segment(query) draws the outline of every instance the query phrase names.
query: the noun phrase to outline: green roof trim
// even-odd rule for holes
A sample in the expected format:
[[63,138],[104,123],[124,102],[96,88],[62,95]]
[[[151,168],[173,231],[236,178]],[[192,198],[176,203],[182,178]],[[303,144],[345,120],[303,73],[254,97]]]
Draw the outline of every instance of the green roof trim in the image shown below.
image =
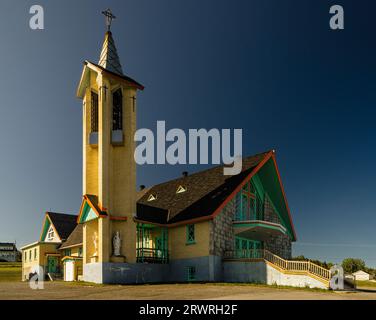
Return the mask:
[[259,170],[258,175],[266,191],[268,196],[271,201],[274,208],[279,216],[284,227],[286,227],[288,234],[292,240],[296,240],[295,238],[292,224],[290,220],[289,211],[286,204],[281,185],[280,185],[278,177],[278,173],[272,158],[267,161],[263,167]]
[[87,202],[86,200],[84,206],[83,210],[83,214],[81,216],[79,223],[82,223],[97,219],[98,217],[97,215]]
[[44,224],[43,229],[41,236],[40,241],[45,241],[46,236],[49,229],[51,225],[51,223],[48,217],[49,216],[46,216]]

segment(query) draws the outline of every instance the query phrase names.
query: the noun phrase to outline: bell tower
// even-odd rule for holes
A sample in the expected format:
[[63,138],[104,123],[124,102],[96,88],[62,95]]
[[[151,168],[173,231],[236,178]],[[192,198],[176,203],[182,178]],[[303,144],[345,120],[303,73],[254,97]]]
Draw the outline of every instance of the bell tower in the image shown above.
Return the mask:
[[[84,66],[76,95],[83,101],[83,200],[78,221],[83,224],[83,249],[84,279],[85,277],[85,266],[96,270],[101,268],[93,266],[109,262],[135,262],[136,225],[133,221],[133,217],[136,212],[136,164],[134,160],[134,151],[135,147],[134,136],[136,129],[136,98],[137,90],[143,90],[143,86],[124,74],[111,31],[111,22],[115,17],[109,9],[103,12],[106,18],[107,28],[98,64],[85,60]],[[121,240],[121,255],[113,256],[113,247],[112,240],[116,234]]]

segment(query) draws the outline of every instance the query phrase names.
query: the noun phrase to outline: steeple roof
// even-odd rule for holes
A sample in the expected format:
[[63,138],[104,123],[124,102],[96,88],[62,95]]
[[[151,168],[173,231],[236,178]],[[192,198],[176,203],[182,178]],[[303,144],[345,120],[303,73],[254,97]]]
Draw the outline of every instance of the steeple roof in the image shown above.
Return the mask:
[[111,31],[107,31],[105,35],[105,37],[102,48],[98,65],[100,66],[107,70],[115,73],[120,75],[124,75],[120,61],[115,44]]

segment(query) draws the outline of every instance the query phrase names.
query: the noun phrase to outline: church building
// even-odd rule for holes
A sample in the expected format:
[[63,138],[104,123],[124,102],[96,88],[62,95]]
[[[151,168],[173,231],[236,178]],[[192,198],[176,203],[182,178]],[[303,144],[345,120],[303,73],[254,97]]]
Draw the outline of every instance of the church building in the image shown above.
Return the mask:
[[82,100],[83,120],[82,148],[83,152],[82,203],[76,215],[46,212],[38,242],[22,247],[23,267],[23,280],[28,280],[30,275],[41,270],[49,280],[84,281],[98,283],[146,283],[207,281],[226,282],[255,282],[327,288],[330,276],[327,270],[312,264],[291,265],[291,243],[296,241],[296,234],[276,160],[276,152],[272,150],[244,158],[241,174],[233,176],[223,176],[223,165],[192,174],[184,173],[181,177],[137,191],[136,184],[136,164],[134,158],[137,105],[136,95],[145,88],[137,81],[126,75],[119,58],[110,26],[112,18],[110,11],[105,11],[109,22],[98,64],[85,60],[76,95]]

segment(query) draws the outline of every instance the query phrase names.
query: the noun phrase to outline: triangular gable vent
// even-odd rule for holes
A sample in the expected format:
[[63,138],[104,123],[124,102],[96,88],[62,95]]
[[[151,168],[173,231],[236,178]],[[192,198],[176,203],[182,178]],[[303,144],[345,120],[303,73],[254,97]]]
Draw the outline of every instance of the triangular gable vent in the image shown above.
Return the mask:
[[150,194],[147,200],[147,201],[151,202],[149,201],[153,201],[157,199],[157,195],[155,194]]
[[176,193],[178,193],[176,194],[182,193],[187,191],[187,187],[180,185],[177,189]]

